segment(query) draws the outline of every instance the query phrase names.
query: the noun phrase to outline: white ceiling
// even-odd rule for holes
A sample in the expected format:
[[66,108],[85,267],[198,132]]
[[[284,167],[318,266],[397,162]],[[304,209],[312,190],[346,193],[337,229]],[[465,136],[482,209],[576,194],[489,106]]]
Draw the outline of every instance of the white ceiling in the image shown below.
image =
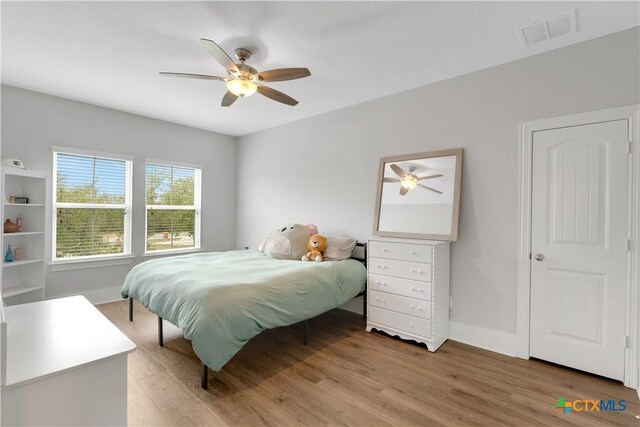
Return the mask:
[[[2,2],[2,83],[226,134],[238,136],[424,85],[433,82],[640,25],[638,2],[554,2]],[[220,101],[226,90],[222,82],[159,77],[159,70],[224,75],[222,67],[214,61],[198,40],[202,37],[213,39],[231,54],[236,47],[248,47],[256,52],[248,63],[260,70],[284,67],[307,66],[313,74],[307,79],[269,84],[301,101],[291,108],[258,95],[239,100],[230,108],[220,108]],[[517,36],[518,29],[534,21],[548,18],[571,9],[577,9],[578,33],[530,47],[524,47]]]

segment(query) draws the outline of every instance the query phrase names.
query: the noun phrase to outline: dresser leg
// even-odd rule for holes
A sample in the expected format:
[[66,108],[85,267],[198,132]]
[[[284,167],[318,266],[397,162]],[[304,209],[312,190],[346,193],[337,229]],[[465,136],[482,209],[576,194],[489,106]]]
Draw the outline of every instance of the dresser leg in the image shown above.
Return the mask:
[[203,367],[201,383],[201,387],[205,390],[209,389],[208,388],[208,368],[203,362]]
[[132,322],[133,320],[133,298],[129,297],[129,321]]
[[158,340],[159,346],[163,347],[163,320],[159,315],[158,317]]

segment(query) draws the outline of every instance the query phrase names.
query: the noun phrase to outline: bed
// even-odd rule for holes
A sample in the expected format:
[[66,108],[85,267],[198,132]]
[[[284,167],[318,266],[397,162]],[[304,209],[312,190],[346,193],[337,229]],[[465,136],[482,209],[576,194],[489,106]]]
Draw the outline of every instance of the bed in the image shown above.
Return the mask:
[[[306,321],[365,293],[366,281],[365,256],[340,261],[310,262],[273,259],[256,250],[239,250],[225,252],[201,253],[151,260],[135,266],[126,277],[121,293],[124,298],[130,298],[129,317],[133,320],[133,298],[158,316],[159,345],[163,345],[162,326],[163,319],[181,328],[185,338],[191,341],[195,353],[203,363],[202,387],[206,389],[208,382],[208,368],[218,372],[249,340],[264,330],[304,322],[306,344],[307,334]],[[357,244],[365,251],[365,244]]]

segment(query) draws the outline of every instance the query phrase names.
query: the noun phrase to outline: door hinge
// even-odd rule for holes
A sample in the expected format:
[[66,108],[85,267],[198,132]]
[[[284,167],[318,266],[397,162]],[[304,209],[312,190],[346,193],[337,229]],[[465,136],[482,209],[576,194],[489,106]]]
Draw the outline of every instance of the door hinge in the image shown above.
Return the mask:
[[630,252],[632,249],[632,241],[629,237],[626,241],[626,251]]
[[632,341],[630,336],[625,336],[625,348],[627,349],[631,349]]
[[633,143],[630,139],[627,144],[627,154],[631,154],[632,152],[632,145]]

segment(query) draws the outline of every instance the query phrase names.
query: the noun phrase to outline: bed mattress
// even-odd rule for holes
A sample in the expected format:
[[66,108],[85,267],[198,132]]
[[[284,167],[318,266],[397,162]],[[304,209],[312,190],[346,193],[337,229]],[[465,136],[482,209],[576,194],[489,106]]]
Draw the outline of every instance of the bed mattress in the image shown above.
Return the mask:
[[135,266],[126,277],[121,293],[123,297],[135,298],[152,312],[182,329],[185,338],[191,341],[196,354],[209,368],[218,371],[252,338],[264,330],[293,324],[316,316],[347,302],[365,289],[366,271],[363,265],[356,260],[328,261],[320,263],[272,259],[254,249],[223,252],[202,253],[151,260]]

